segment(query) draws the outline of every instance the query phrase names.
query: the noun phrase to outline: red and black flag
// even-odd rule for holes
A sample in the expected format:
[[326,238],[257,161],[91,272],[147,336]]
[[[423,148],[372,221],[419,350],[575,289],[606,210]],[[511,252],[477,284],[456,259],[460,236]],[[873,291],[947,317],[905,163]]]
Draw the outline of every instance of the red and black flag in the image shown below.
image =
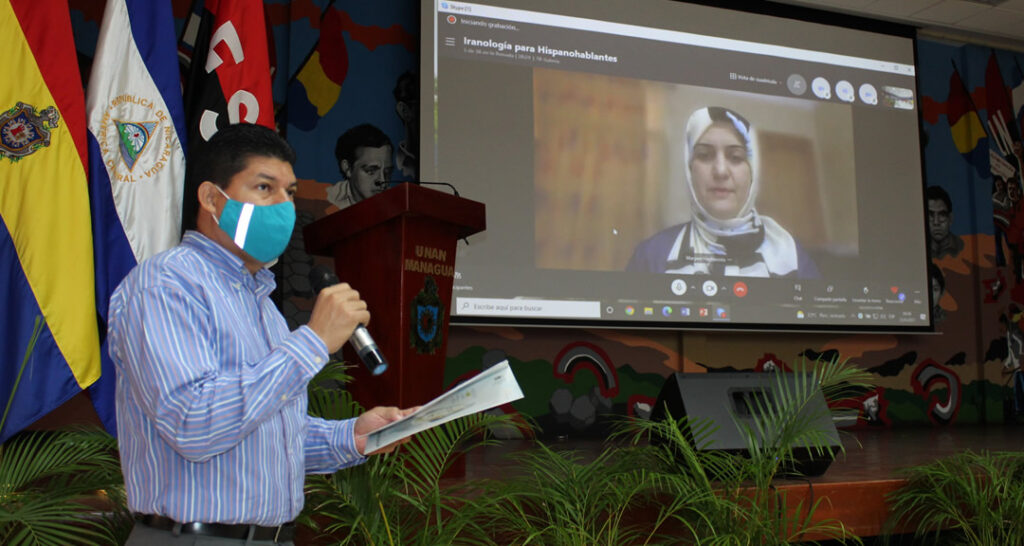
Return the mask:
[[[184,104],[189,145],[197,145],[213,136],[220,128],[237,123],[253,123],[274,129],[274,114],[267,28],[262,0],[197,0],[179,46],[179,55],[185,64]],[[183,228],[188,229],[196,211],[195,188],[186,188],[183,203]]]
[[194,44],[185,84],[184,100],[189,135],[188,142],[206,141],[220,128],[230,124],[242,122],[274,127],[271,79],[267,33],[262,0],[204,0],[201,10],[196,10],[199,16],[198,27],[194,27]]
[[986,106],[989,128],[988,133],[992,138],[992,145],[997,148],[1004,157],[1013,154],[1013,143],[1020,141],[1020,134],[1015,119],[1010,92],[1005,84],[994,49],[992,50],[986,68],[985,76]]

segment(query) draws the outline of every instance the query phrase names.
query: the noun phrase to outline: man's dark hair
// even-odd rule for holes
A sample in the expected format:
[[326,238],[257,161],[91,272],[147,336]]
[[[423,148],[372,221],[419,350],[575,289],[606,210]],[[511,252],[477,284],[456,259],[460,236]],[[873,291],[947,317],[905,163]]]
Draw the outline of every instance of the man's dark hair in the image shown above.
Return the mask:
[[375,126],[370,124],[360,124],[345,131],[337,140],[335,150],[335,156],[340,169],[341,160],[347,160],[351,165],[355,160],[356,150],[361,147],[378,148],[386,145],[394,149],[390,139],[385,133]]
[[948,212],[952,212],[953,210],[951,199],[946,191],[942,187],[933,185],[927,187],[925,193],[926,202],[934,200],[941,200],[946,206]]
[[196,219],[199,208],[197,195],[198,187],[205,181],[210,181],[225,190],[234,176],[245,169],[251,157],[268,157],[285,161],[294,166],[296,159],[295,151],[286,140],[267,127],[251,124],[234,124],[221,129],[208,141],[199,143],[190,148],[186,163],[183,210],[183,229],[196,229]]
[[418,78],[414,72],[406,71],[399,76],[393,89],[393,96],[397,102],[411,103],[417,101],[419,93],[418,84]]

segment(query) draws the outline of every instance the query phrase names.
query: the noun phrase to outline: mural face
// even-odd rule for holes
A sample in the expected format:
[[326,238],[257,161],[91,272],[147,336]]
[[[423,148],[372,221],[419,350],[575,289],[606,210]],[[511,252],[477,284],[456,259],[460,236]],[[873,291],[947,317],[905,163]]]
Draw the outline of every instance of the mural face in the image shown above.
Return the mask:
[[354,160],[350,163],[346,158],[341,161],[339,168],[349,182],[353,193],[358,201],[386,190],[390,183],[393,166],[393,154],[390,144],[378,147],[356,147]]
[[932,241],[942,241],[948,237],[952,219],[950,211],[943,201],[939,200],[929,200],[927,204],[928,234]]

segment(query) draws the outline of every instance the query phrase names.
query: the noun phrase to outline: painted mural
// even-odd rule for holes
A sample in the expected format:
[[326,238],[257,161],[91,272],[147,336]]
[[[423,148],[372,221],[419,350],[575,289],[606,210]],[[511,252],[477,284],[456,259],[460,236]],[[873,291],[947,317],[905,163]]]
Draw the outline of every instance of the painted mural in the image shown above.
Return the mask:
[[[667,376],[675,371],[784,370],[802,360],[840,356],[873,373],[877,387],[857,400],[860,427],[921,426],[1006,422],[1020,419],[1024,398],[1013,385],[1024,386],[1020,366],[1024,340],[1024,153],[1020,114],[1024,101],[1024,54],[923,40],[919,44],[919,101],[926,185],[927,235],[932,258],[930,270],[935,334],[897,335],[631,331],[580,329],[453,327],[449,339],[445,386],[508,358],[527,397],[498,411],[522,413],[537,422],[547,436],[602,435],[611,415],[648,415]],[[278,108],[278,125],[299,153],[295,172],[301,180],[297,201],[300,224],[279,269],[283,311],[293,326],[307,321],[313,295],[307,275],[315,261],[302,250],[301,226],[343,207],[360,187],[377,188],[417,178],[418,3],[414,0],[267,0],[264,5],[274,40],[274,95]],[[87,60],[99,20],[94,3],[73,0],[77,47]],[[184,20],[191,2],[175,0],[175,17]]]

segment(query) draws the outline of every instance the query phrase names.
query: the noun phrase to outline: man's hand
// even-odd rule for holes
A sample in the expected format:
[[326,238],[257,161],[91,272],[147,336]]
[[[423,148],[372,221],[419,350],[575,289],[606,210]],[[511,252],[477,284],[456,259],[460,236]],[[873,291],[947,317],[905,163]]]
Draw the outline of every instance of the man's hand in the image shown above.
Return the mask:
[[358,324],[368,325],[370,318],[366,302],[360,299],[358,292],[350,287],[347,283],[340,283],[325,288],[318,294],[308,325],[325,343],[329,354],[336,352],[349,338]]
[[[390,423],[398,420],[416,411],[420,406],[403,409],[393,407],[376,407],[364,413],[357,418],[354,428],[355,441],[358,452],[367,455],[371,455],[363,453],[366,446],[366,435]],[[394,450],[397,446],[410,440],[411,436],[400,441],[390,444],[372,453],[377,454],[388,453]]]

